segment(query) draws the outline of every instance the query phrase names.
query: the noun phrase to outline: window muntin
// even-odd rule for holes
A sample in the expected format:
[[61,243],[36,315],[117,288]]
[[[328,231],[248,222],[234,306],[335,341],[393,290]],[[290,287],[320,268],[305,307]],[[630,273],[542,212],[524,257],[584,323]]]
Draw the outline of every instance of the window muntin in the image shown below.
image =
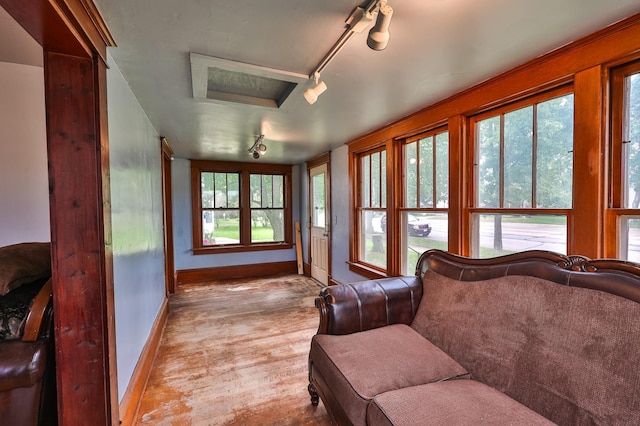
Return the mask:
[[400,273],[405,274],[410,274],[414,272],[417,259],[422,252],[433,248],[448,249],[448,215],[447,210],[449,202],[449,150],[448,131],[440,129],[407,140],[403,145],[404,157],[402,210],[400,216]]
[[290,247],[292,238],[291,221],[291,166],[258,165],[247,163],[225,163],[205,161],[192,161],[192,180],[194,253],[255,250]]
[[386,208],[387,190],[386,184],[387,164],[386,150],[379,149],[359,156],[359,168],[360,172],[359,181],[360,196],[358,200],[358,221],[359,225],[358,240],[358,260],[382,270],[387,268]]
[[[531,100],[474,118],[475,156],[474,202],[471,224],[471,255],[485,257],[530,249],[534,247],[566,253],[568,217],[571,212],[573,195],[573,95],[563,88],[546,95],[541,95]],[[521,243],[505,244],[507,235]],[[565,239],[563,244],[556,244],[558,234]],[[542,239],[535,244],[526,243],[538,237]],[[506,230],[516,227],[515,232],[507,234]],[[552,228],[540,231],[552,225],[563,229]],[[504,210],[517,210],[509,213]]]

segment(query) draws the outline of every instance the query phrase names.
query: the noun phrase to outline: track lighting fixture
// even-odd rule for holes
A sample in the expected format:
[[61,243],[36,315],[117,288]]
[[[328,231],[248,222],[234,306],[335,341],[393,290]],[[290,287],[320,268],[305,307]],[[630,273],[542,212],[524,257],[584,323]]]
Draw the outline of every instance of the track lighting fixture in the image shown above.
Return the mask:
[[370,31],[367,40],[367,44],[371,49],[379,51],[384,49],[387,45],[390,37],[389,28],[393,11],[392,7],[381,1],[376,22],[374,26]]
[[259,159],[261,156],[266,154],[267,148],[265,144],[263,143],[264,139],[264,135],[260,134],[252,146],[247,152],[251,152],[254,159]]
[[327,90],[327,86],[323,81],[319,81],[319,73],[315,77],[315,86],[311,88],[306,89],[303,94],[305,98],[309,104],[314,104],[322,93]]
[[318,96],[328,89],[324,82],[319,81],[320,74],[328,64],[339,52],[353,35],[361,32],[376,20],[374,27],[370,31],[367,40],[367,45],[374,50],[383,50],[387,46],[389,38],[389,27],[393,10],[388,4],[386,0],[372,0],[364,7],[356,7],[346,21],[348,27],[338,40],[320,62],[309,76],[310,81],[312,78],[315,82],[314,87],[304,90],[304,96],[309,104],[314,104],[317,100]]

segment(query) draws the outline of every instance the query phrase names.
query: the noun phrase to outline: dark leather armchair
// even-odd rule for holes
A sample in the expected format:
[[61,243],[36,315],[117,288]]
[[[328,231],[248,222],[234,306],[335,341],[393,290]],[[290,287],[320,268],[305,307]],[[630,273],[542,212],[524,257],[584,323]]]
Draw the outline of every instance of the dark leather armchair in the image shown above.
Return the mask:
[[53,324],[52,293],[51,280],[48,280],[33,299],[25,323],[21,339],[6,340],[0,341],[0,423],[9,425],[57,425],[54,349],[52,328]]

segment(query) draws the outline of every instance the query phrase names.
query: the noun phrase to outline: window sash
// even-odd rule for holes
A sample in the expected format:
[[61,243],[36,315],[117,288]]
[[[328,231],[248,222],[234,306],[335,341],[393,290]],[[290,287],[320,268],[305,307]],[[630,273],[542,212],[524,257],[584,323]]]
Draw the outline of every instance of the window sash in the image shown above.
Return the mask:
[[[249,251],[292,248],[292,223],[291,182],[292,170],[291,166],[247,163],[239,163],[192,160],[192,206],[194,254]],[[224,217],[226,230],[216,233],[216,219],[219,224]],[[210,191],[208,195],[203,191]]]

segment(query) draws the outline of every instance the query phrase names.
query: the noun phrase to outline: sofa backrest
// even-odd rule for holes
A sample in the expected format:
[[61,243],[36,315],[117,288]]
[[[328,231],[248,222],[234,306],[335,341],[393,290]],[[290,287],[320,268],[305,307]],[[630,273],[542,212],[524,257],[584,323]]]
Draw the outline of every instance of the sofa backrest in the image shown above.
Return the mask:
[[472,373],[472,377],[500,390],[558,424],[640,424],[640,286],[640,267],[626,262],[607,260],[591,261],[583,257],[568,257],[552,253],[536,251],[483,260],[462,258],[439,251],[429,251],[418,260],[417,274],[423,279],[423,296],[412,324],[413,328],[449,354]]

